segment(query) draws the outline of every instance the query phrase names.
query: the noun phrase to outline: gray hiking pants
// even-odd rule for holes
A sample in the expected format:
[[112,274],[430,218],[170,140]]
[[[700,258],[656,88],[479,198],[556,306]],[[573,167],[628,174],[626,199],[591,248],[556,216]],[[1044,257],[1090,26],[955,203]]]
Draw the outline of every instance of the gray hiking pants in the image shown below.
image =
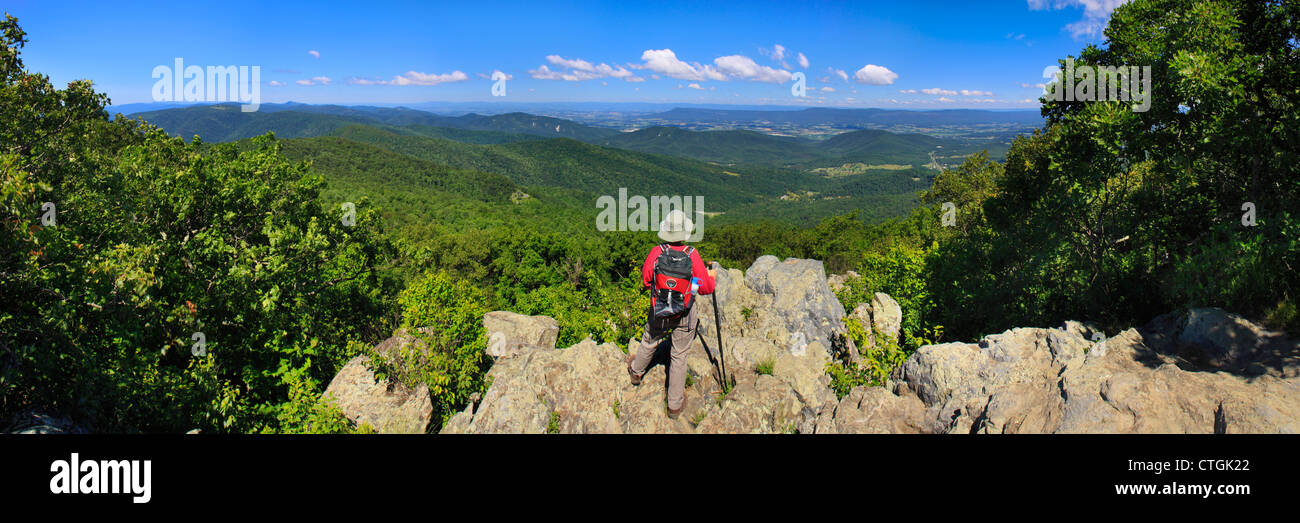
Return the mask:
[[671,321],[664,325],[656,325],[653,316],[649,318],[639,347],[631,364],[632,371],[641,377],[650,366],[658,346],[667,333],[671,333],[671,342],[670,363],[668,370],[667,405],[670,410],[676,411],[682,409],[684,398],[684,392],[687,369],[687,356],[696,333],[697,310],[694,304],[685,316],[673,325]]

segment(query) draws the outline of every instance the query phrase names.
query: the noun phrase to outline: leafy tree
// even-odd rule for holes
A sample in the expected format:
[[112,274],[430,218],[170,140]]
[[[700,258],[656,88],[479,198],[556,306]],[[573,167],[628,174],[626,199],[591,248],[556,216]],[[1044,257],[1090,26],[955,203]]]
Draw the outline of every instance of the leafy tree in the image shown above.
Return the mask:
[[3,217],[0,235],[0,354],[3,415],[28,407],[70,415],[101,430],[118,431],[218,431],[289,430],[278,412],[330,377],[349,356],[348,340],[375,340],[389,329],[380,321],[391,287],[376,271],[390,251],[378,233],[374,213],[359,201],[354,225],[343,224],[341,209],[324,207],[319,199],[322,181],[305,166],[285,160],[272,136],[258,139],[250,150],[181,142],[146,124],[122,118],[110,121],[104,109],[107,99],[82,80],[56,90],[43,75],[25,72],[18,54],[26,38],[12,16],[1,25],[6,40],[0,66],[0,164],[3,168]]

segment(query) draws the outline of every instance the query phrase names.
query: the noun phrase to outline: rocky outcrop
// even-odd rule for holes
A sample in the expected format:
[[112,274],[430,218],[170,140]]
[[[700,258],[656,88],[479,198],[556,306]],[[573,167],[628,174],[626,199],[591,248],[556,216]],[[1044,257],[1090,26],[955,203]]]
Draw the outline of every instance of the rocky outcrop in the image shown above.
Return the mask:
[[[1256,348],[1289,346],[1292,355],[1300,346],[1221,311],[1198,309],[1185,314],[1159,318],[1143,330],[1130,329],[1108,339],[1084,325],[1071,321],[1056,329],[1018,328],[984,338],[977,344],[951,343],[921,347],[898,371],[890,394],[875,392],[864,400],[850,395],[840,402],[832,415],[820,417],[814,432],[840,432],[844,426],[905,432],[1034,433],[1294,433],[1300,430],[1300,381],[1294,378],[1297,369],[1294,360],[1280,362],[1274,352],[1260,352],[1222,345],[1228,338],[1199,335],[1203,332],[1252,332],[1256,336],[1236,339]],[[1205,368],[1173,354],[1199,350],[1211,354],[1237,354],[1220,368]],[[1266,371],[1247,376],[1227,369],[1254,368],[1259,360],[1274,362]]]
[[[849,358],[854,348],[844,340],[844,311],[832,293],[820,261],[762,257],[747,270],[727,269],[718,272],[717,291],[725,364],[735,385],[724,395],[719,371],[713,298],[698,300],[701,335],[689,350],[685,410],[675,421],[665,414],[667,345],[638,386],[632,386],[625,371],[628,355],[616,345],[585,340],[569,348],[554,348],[556,324],[552,319],[496,311],[483,318],[487,332],[497,341],[488,391],[445,424],[443,433],[1059,433],[1300,432],[1300,344],[1219,309],[1196,309],[1160,316],[1141,329],[1130,329],[1108,338],[1093,325],[1070,321],[1054,328],[1016,328],[969,343],[946,343],[921,347],[895,372],[885,387],[857,387],[840,399],[832,392],[826,366],[835,358]],[[339,403],[354,420],[366,420],[382,431],[415,431],[427,421],[426,392],[395,390],[350,365],[330,386],[331,391],[353,391]],[[890,296],[877,293],[870,303],[858,304],[852,314],[865,326],[897,340],[903,312]]]
[[837,293],[846,287],[849,281],[859,278],[861,276],[854,271],[850,270],[845,272],[844,274],[832,274],[827,277],[828,285],[832,291]]
[[487,354],[495,358],[509,357],[532,348],[554,349],[559,330],[557,321],[547,316],[527,316],[505,311],[494,311],[486,314],[482,320],[488,340]]
[[[694,342],[688,358],[688,384],[683,414],[675,421],[665,415],[667,344],[661,346],[661,354],[637,388],[631,385],[625,370],[628,355],[613,344],[597,344],[588,340],[566,349],[533,350],[496,361],[489,373],[493,385],[479,403],[454,416],[443,429],[443,433],[542,433],[549,428],[562,432],[663,433],[693,432],[712,433],[768,433],[797,431],[802,421],[814,419],[822,407],[836,404],[824,369],[843,333],[843,308],[830,290],[820,261],[763,257],[746,274],[736,269],[719,271],[716,290],[725,348],[717,365],[705,347],[717,352],[717,334],[712,297],[698,300],[701,337]],[[719,375],[720,364],[724,363],[735,386],[724,396]],[[518,333],[504,332],[511,339]]]
[[[902,322],[902,313],[899,304],[888,294],[877,292],[870,303],[860,303],[849,316],[857,321],[866,331],[866,343],[873,346],[878,342],[898,343],[900,338]],[[859,351],[867,347],[859,348],[849,341],[847,345],[849,360],[855,363],[860,360]],[[884,336],[886,340],[878,340],[876,336]]]
[[25,434],[87,434],[93,431],[69,418],[57,416],[36,410],[23,410],[14,416],[7,422],[5,427],[0,433]]
[[[368,356],[363,355],[352,358],[335,376],[324,393],[325,398],[336,403],[345,415],[356,425],[368,424],[380,433],[426,433],[432,414],[432,403],[427,385],[421,384],[413,389],[395,381],[377,379]],[[402,330],[376,347],[375,352],[385,357],[396,358],[406,349],[423,347],[423,342]]]
[[[812,343],[819,343],[824,351],[830,349],[843,331],[842,319],[844,315],[843,307],[828,285],[822,262],[816,260],[788,259],[781,261],[773,256],[762,256],[755,261],[742,277],[747,289],[740,289],[738,285],[731,285],[741,291],[749,290],[758,298],[753,305],[775,314],[764,318],[772,329],[783,330],[788,334],[787,347],[792,353],[800,354]],[[726,304],[728,295],[719,293],[719,299]]]

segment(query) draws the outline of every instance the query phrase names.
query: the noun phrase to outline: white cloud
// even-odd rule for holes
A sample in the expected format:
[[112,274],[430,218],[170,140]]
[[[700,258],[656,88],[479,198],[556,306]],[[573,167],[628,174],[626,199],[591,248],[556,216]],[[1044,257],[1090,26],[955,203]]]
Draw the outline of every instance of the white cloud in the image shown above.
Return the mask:
[[698,83],[692,83],[686,86],[689,88],[699,90],[703,90],[703,86],[702,88]]
[[287,84],[277,81],[273,80],[268,82],[268,85],[277,87],[280,86],[284,86]]
[[1128,2],[1127,0],[1027,0],[1030,10],[1056,10],[1081,7],[1084,9],[1084,18],[1065,27],[1075,39],[1081,39],[1085,37],[1094,37],[1100,34],[1107,24],[1111,14],[1118,7]]
[[641,57],[643,62],[642,67],[675,79],[694,81],[714,80],[725,81],[728,77],[711,66],[697,63],[688,63],[679,59],[671,49],[663,49],[661,50],[646,50]]
[[900,90],[899,92],[903,94],[916,94],[919,92],[915,89],[906,89],[904,90]]
[[[536,79],[557,80],[564,79],[564,73],[550,70],[548,66],[542,65],[537,69],[528,71],[531,77]],[[577,81],[577,77],[573,77],[573,81]]]
[[934,95],[941,95],[954,96],[958,94],[956,91],[939,88],[929,88],[920,90],[923,94]]
[[988,91],[974,90],[966,90],[964,89],[959,92],[964,96],[994,96],[994,93]]
[[412,70],[395,77],[390,81],[368,79],[357,77],[350,78],[348,83],[354,85],[385,85],[408,86],[431,86],[443,83],[451,83],[469,80],[468,74],[458,70],[450,73],[439,74],[423,73]]
[[1028,83],[1022,82],[1018,85],[1023,88],[1030,88],[1043,89],[1047,86],[1043,83],[1030,84]]
[[329,85],[332,81],[329,77],[323,76],[317,76],[310,79],[302,80],[298,80],[295,82],[299,85],[307,86],[318,85]]
[[844,81],[848,83],[849,77],[846,71],[842,70],[835,69],[832,67],[828,67],[827,71],[841,78]]
[[834,87],[826,86],[819,89],[823,92],[835,92],[835,91]]
[[546,65],[542,65],[537,69],[528,71],[532,77],[538,79],[574,81],[581,81],[611,77],[622,79],[626,81],[643,81],[625,67],[621,66],[611,66],[605,63],[596,64],[580,59],[566,59],[559,55],[548,55],[546,58],[549,63],[565,70],[552,70]]
[[807,69],[810,65],[810,63],[806,56],[801,52],[797,56],[797,60],[801,68]]
[[781,64],[785,68],[790,69],[789,65],[784,61],[786,56],[787,48],[779,44],[775,44],[771,50],[759,47],[759,52],[764,56],[768,57],[772,60]]
[[406,73],[394,77],[388,84],[403,86],[413,85],[422,86],[430,86],[442,83],[451,83],[469,80],[468,76],[464,73],[458,70],[451,73],[437,74],[423,73],[412,70]]
[[854,76],[855,81],[860,84],[875,85],[892,85],[899,75],[885,67],[872,64],[868,64],[856,72]]
[[310,55],[317,59],[321,58],[320,57],[320,53],[318,51],[314,50],[309,50],[308,53]]
[[482,79],[491,80],[496,77],[503,76],[505,80],[513,80],[514,76],[503,72],[499,70],[493,70],[493,72],[489,74],[485,73],[476,73],[476,77],[477,76]]
[[579,59],[567,60],[558,55],[549,55],[545,58],[552,64],[567,68],[591,72],[595,70],[595,67],[589,62]]
[[792,74],[788,71],[776,69],[771,67],[758,65],[753,59],[740,55],[731,55],[717,58],[714,60],[718,70],[733,77],[768,83],[783,83],[790,80]]

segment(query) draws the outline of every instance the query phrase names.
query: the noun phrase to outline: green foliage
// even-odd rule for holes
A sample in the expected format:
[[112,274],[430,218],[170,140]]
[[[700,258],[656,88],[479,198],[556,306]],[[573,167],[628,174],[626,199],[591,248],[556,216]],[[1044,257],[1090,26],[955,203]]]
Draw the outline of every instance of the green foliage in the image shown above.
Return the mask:
[[402,313],[402,327],[420,341],[402,347],[396,354],[372,354],[371,358],[382,376],[397,380],[412,388],[422,383],[427,385],[433,406],[435,419],[440,420],[436,428],[465,406],[471,394],[484,392],[487,387],[484,375],[491,362],[486,353],[486,340],[481,318],[488,311],[484,306],[485,294],[472,283],[457,278],[443,271],[427,273],[411,282],[399,297]]
[[[1154,89],[1150,111],[1134,112],[1126,102],[1045,102],[1046,130],[1014,141],[1002,173],[990,168],[987,175],[936,179],[933,202],[946,198],[960,200],[959,227],[936,249],[932,263],[938,322],[963,339],[1017,325],[1048,325],[1070,318],[1088,318],[1114,329],[1142,323],[1160,313],[1179,307],[1216,306],[1259,317],[1297,293],[1296,203],[1300,200],[1300,94],[1296,41],[1300,28],[1294,4],[1231,1],[1136,0],[1116,9],[1107,29],[1105,47],[1085,47],[1077,58],[1077,65],[1151,67]],[[1255,227],[1242,225],[1245,202],[1253,204],[1258,214]]]
[[321,387],[306,373],[306,368],[289,372],[286,377],[289,389],[289,401],[277,410],[278,431],[285,433],[351,433],[358,432],[331,399],[321,397],[319,391]]
[[846,310],[851,310],[859,303],[870,303],[877,292],[884,292],[898,302],[903,313],[901,335],[908,350],[914,350],[924,343],[930,342],[923,334],[936,328],[930,321],[935,314],[935,304],[931,294],[931,276],[928,254],[923,249],[900,243],[891,246],[884,252],[872,251],[865,253],[856,269],[861,277],[848,280],[838,296]]
[[755,367],[755,373],[762,375],[772,375],[774,370],[775,362],[773,359],[769,358],[757,363]]
[[[89,82],[74,82],[63,90],[53,88],[46,77],[24,71],[18,55],[24,36],[11,16],[2,24],[6,44],[0,71],[0,164],[3,168],[0,243],[0,295],[24,297],[0,302],[0,388],[4,393],[0,414],[30,407],[67,415],[103,431],[265,431],[338,428],[311,411],[307,398],[350,357],[348,341],[373,341],[392,327],[381,320],[394,286],[373,269],[392,253],[364,199],[357,202],[354,226],[343,225],[341,210],[320,205],[321,178],[283,157],[272,137],[256,139],[246,148],[183,143],[135,120],[108,121],[104,96],[93,92]],[[46,202],[53,204],[55,224],[42,224]]]
[[559,412],[553,411],[550,416],[546,430],[546,434],[558,434],[560,431],[560,421],[561,417]]
[[831,378],[830,386],[838,398],[842,398],[854,388],[860,386],[882,386],[894,370],[905,362],[911,351],[905,351],[899,346],[898,342],[878,331],[870,334],[857,318],[847,318],[845,322],[848,334],[858,348],[861,361],[856,363],[845,361],[832,361],[827,363],[826,372]]

